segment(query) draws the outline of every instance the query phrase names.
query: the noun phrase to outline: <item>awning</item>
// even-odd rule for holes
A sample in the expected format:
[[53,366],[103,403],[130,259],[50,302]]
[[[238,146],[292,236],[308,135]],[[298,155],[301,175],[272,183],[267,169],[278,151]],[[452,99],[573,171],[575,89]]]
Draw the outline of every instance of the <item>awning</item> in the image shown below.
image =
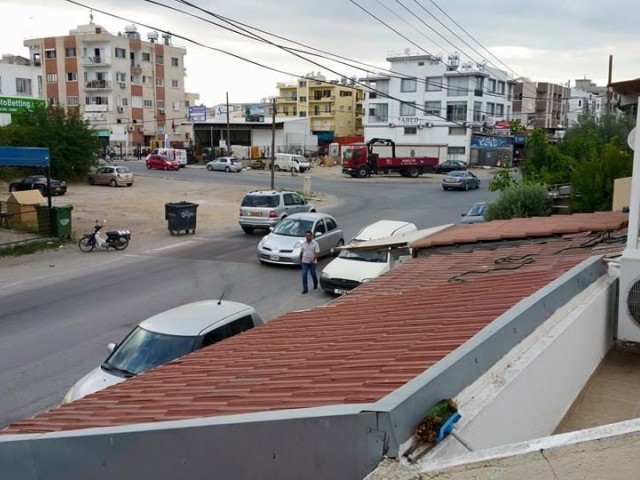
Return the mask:
[[48,148],[30,147],[0,147],[0,166],[25,167],[48,167],[50,155]]
[[407,248],[412,243],[416,241],[421,240],[453,226],[453,224],[445,224],[404,234],[373,240],[361,242],[354,244],[335,248],[336,251],[342,250],[357,251],[375,251],[385,249],[390,249]]

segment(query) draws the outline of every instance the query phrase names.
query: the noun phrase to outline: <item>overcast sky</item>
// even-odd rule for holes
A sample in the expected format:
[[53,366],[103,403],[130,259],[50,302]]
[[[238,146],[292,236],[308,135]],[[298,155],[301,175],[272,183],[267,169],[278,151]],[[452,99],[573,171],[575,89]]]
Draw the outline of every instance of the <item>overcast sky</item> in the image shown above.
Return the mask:
[[[604,5],[600,0],[536,0],[531,2],[459,0],[455,2],[440,0],[246,0],[189,0],[214,13],[331,53],[384,68],[386,53],[410,49],[414,53],[448,54],[458,50],[463,60],[481,61],[481,57],[506,70],[498,61],[505,63],[513,73],[537,81],[563,82],[587,77],[601,85],[606,85],[609,54],[614,55],[613,82],[640,77],[638,51],[640,31],[635,24],[640,16],[640,3],[636,0],[613,0]],[[313,58],[319,65],[312,64],[279,49],[225,31],[219,27],[144,0],[77,0],[81,4],[94,7],[94,22],[115,34],[134,21],[145,39],[149,29],[140,24],[174,33],[174,44],[186,47],[187,90],[199,93],[202,103],[210,106],[224,101],[226,91],[231,102],[258,102],[263,98],[277,93],[276,83],[291,81],[295,76],[320,71],[329,79],[338,78],[331,70],[346,76],[364,76],[366,72],[321,58]],[[3,19],[0,35],[1,52],[27,56],[24,38],[65,35],[78,25],[89,23],[89,10],[63,0],[0,0]],[[292,74],[274,72],[189,42],[190,39]],[[194,10],[174,0],[153,0],[205,19],[221,23],[206,13]],[[498,58],[491,56],[440,11],[438,6]],[[363,9],[375,15],[408,38],[403,38],[367,14]],[[431,16],[429,12],[461,38],[448,31]],[[128,20],[113,18],[98,10],[123,17]],[[290,46],[282,40],[266,37],[271,41]]]

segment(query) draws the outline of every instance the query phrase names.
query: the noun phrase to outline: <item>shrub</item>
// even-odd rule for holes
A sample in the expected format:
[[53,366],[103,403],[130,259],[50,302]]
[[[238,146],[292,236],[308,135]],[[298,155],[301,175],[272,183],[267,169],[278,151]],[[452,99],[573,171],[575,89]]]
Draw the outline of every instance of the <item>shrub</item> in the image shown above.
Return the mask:
[[548,195],[547,187],[543,184],[527,183],[515,183],[505,189],[495,201],[489,203],[485,217],[488,221],[501,219],[522,218],[537,216],[551,216],[552,208],[551,200]]

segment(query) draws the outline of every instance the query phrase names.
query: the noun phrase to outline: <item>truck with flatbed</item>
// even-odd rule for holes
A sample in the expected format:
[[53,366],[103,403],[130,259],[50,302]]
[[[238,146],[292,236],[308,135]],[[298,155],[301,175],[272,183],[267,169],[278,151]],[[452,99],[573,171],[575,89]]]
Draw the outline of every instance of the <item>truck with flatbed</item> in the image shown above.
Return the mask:
[[[368,177],[372,174],[381,174],[398,173],[402,176],[415,178],[423,173],[432,172],[439,163],[439,158],[435,156],[396,156],[396,143],[389,139],[373,138],[367,142],[349,145],[343,150],[342,173],[355,177],[363,178]],[[375,146],[391,147],[391,156],[382,156],[374,151]]]

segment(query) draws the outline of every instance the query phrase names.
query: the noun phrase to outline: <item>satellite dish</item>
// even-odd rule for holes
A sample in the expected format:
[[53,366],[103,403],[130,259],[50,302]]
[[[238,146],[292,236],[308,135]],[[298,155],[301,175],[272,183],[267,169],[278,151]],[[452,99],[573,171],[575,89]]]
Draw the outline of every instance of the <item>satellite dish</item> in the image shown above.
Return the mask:
[[634,127],[630,132],[628,135],[627,142],[629,146],[632,150],[635,150],[636,138],[636,128]]

